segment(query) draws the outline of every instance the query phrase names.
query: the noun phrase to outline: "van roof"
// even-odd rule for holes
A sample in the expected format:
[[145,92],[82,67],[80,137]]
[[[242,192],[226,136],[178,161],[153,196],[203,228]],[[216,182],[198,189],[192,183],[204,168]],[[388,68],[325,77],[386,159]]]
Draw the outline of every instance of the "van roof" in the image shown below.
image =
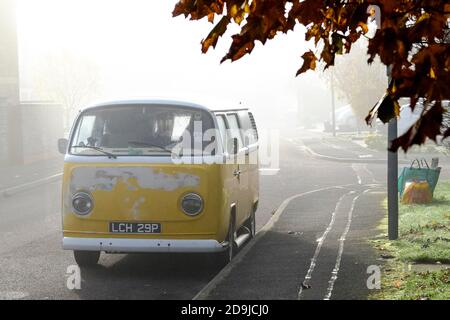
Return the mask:
[[224,112],[235,111],[248,110],[248,108],[239,107],[237,108],[228,107],[223,108],[221,104],[220,104],[219,108],[215,109],[207,107],[205,105],[187,101],[182,100],[168,99],[162,99],[159,98],[155,99],[128,99],[107,101],[90,105],[82,111],[89,110],[99,108],[110,107],[122,105],[141,105],[145,104],[156,105],[162,105],[175,106],[186,107],[203,110],[211,112]]

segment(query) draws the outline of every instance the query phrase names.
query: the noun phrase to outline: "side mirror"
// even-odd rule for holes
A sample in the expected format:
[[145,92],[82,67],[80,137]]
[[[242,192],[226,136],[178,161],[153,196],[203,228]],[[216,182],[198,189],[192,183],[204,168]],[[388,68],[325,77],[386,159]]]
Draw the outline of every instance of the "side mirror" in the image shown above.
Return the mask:
[[236,155],[238,152],[238,140],[237,138],[233,138],[228,140],[227,148],[227,152],[231,155]]
[[58,139],[58,149],[59,153],[64,154],[66,154],[68,144],[68,140],[66,139]]

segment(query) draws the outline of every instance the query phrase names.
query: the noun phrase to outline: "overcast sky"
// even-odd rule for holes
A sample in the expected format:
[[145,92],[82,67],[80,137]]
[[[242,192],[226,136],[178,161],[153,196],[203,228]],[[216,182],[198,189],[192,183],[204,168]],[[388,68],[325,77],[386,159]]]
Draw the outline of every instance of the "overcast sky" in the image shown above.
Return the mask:
[[241,101],[260,111],[269,110],[292,110],[296,108],[299,86],[305,92],[309,83],[314,83],[312,94],[324,94],[314,90],[322,85],[315,74],[310,72],[299,79],[295,79],[295,74],[301,63],[300,55],[306,50],[302,28],[267,43],[263,48],[259,43],[251,55],[233,63],[219,63],[230,43],[229,36],[219,42],[219,46],[205,55],[200,52],[200,41],[206,36],[212,25],[206,21],[192,22],[180,17],[172,18],[171,14],[176,0],[17,0],[22,73],[26,74],[27,67],[34,58],[54,52],[67,51],[94,61],[101,69],[102,98],[110,98],[132,96],[153,96],[202,97],[206,95],[235,102]]

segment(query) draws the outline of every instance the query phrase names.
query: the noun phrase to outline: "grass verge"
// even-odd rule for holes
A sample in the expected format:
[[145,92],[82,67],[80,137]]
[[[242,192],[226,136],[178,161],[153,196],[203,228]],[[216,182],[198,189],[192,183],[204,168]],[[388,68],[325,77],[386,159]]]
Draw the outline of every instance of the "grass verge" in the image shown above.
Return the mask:
[[[443,264],[450,264],[450,182],[441,182],[436,188],[434,201],[427,205],[399,205],[399,240],[393,241],[387,240],[387,218],[383,219],[380,225],[381,234],[370,242],[380,253],[380,257],[386,258],[386,263],[383,267],[381,289],[370,296],[371,299],[403,299],[407,300],[428,299],[441,299],[446,300],[450,299],[450,270],[426,270],[430,269],[436,269]],[[416,264],[429,264],[423,272],[414,271]],[[386,199],[383,204],[386,209]]]

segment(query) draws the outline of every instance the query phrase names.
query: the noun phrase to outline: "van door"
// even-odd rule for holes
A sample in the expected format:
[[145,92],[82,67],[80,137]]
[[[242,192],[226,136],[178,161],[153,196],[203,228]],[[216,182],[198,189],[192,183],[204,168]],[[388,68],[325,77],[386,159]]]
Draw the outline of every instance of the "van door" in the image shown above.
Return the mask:
[[227,113],[227,118],[230,129],[230,133],[231,137],[237,139],[238,143],[238,153],[235,157],[237,169],[237,173],[236,178],[239,184],[238,205],[238,218],[237,216],[238,228],[247,219],[251,211],[251,201],[249,181],[249,167],[246,162],[247,154],[247,148],[245,148],[243,140],[242,130],[237,113],[233,112],[234,113]]
[[245,167],[244,169],[248,178],[248,196],[246,199],[249,208],[247,213],[248,217],[251,215],[254,205],[258,201],[259,193],[259,174],[258,151],[258,140],[256,128],[252,114],[246,110],[238,111],[238,117],[243,137],[243,142],[245,150]]
[[[228,154],[227,146],[231,138],[230,132],[230,128],[225,114],[216,114],[216,118],[218,126],[219,131],[221,136],[222,146],[224,151],[227,155],[226,163],[222,166],[224,173],[223,172],[224,181],[223,192],[228,196],[229,206],[235,204],[238,211],[239,209],[239,181],[234,173],[238,171],[238,167],[235,161],[235,156]],[[240,214],[236,211],[237,216]]]
[[242,124],[244,136],[244,144],[247,149],[246,163],[248,164],[249,176],[249,183],[251,195],[251,204],[250,204],[252,211],[254,204],[259,200],[259,178],[258,137],[258,133],[255,120],[252,113],[247,111],[241,111],[239,114],[239,118]]

